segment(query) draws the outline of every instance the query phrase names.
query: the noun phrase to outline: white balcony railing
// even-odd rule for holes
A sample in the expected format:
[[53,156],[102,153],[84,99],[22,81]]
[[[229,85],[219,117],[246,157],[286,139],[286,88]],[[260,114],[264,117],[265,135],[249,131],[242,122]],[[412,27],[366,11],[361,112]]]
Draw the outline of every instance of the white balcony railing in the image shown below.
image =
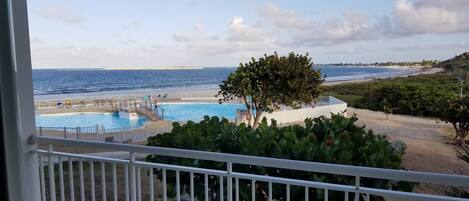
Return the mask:
[[[314,189],[322,192],[325,200],[329,200],[330,193],[343,193],[344,200],[369,200],[372,195],[382,196],[388,200],[433,200],[444,201],[469,200],[467,199],[419,193],[406,192],[361,186],[361,179],[370,178],[386,180],[414,182],[450,186],[469,187],[469,176],[385,169],[301,161],[199,151],[135,145],[94,142],[46,137],[34,137],[35,142],[48,145],[49,150],[36,150],[39,157],[41,196],[43,201],[70,200],[115,200],[137,201],[146,200],[213,200],[209,194],[218,194],[217,199],[230,201],[235,200],[240,201],[240,181],[250,187],[250,200],[256,200],[256,184],[262,183],[269,187],[265,194],[271,201],[273,185],[284,187],[285,199],[289,201],[291,188],[304,188],[304,199],[308,200],[310,190]],[[273,176],[242,173],[233,170],[233,165],[243,165],[284,169],[294,171],[301,171],[355,177],[355,185],[347,185],[278,177]],[[226,164],[226,170],[221,170],[147,162],[136,160],[137,153],[180,158],[186,158],[204,161],[213,161]],[[128,159],[105,157],[59,152],[53,150],[53,145],[76,146],[85,148],[96,148],[128,153]],[[174,198],[168,195],[168,185],[167,174],[175,175],[175,182],[176,194]],[[209,188],[208,182],[215,180],[220,182],[216,192]],[[194,177],[198,177],[203,188],[194,188]],[[154,170],[159,170],[162,177],[155,177]],[[122,170],[123,178],[119,178],[116,169]],[[188,184],[182,184],[181,179],[189,180]],[[180,193],[183,188],[189,193],[183,195]],[[95,164],[100,167],[95,170]],[[101,185],[95,185],[97,180]],[[147,183],[142,183],[145,179]],[[160,186],[156,186],[156,181]]]

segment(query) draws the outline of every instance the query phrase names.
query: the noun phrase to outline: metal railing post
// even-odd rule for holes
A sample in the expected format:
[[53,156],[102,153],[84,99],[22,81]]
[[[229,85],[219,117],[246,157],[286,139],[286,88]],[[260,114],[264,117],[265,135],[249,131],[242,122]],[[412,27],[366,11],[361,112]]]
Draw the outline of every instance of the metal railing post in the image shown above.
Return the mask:
[[76,139],[79,139],[79,127],[76,127]]
[[130,152],[130,160],[129,158],[130,164],[130,178],[131,196],[131,201],[136,201],[137,198],[136,193],[136,168],[134,163],[135,161],[135,154],[134,152]]
[[100,136],[99,133],[99,126],[100,125],[96,124],[96,139],[97,141],[101,141],[100,137],[98,136]]
[[227,180],[227,195],[228,201],[232,201],[232,175],[231,177],[232,171],[232,164],[233,163],[229,162],[227,164],[227,175],[228,173]]
[[42,136],[43,136],[42,130],[42,126],[40,126],[39,129],[39,135]]
[[63,132],[64,130],[63,135],[64,133],[64,139],[66,139],[67,138],[66,133],[66,127],[64,127]]
[[[361,177],[357,176],[355,178],[355,189],[358,191],[360,187],[360,178]],[[355,196],[354,200],[356,201],[359,201],[360,200],[359,198],[360,194],[357,192],[356,194],[355,192]]]
[[95,133],[95,139],[96,141],[100,141],[99,133],[97,132],[99,132],[96,126]]
[[52,201],[56,201],[55,183],[55,179],[54,177],[55,173],[54,168],[54,162],[52,156],[53,149],[53,145],[49,143],[48,148],[48,167],[49,181],[50,199]]
[[105,128],[102,128],[103,141],[106,142],[106,138],[107,134]]

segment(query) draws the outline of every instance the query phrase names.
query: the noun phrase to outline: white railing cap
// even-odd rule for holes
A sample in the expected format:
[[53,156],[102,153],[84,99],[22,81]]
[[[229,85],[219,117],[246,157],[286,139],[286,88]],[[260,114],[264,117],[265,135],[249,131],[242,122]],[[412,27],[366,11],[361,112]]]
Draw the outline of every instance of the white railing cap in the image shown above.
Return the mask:
[[74,140],[50,137],[35,136],[34,141],[43,143],[73,146],[78,146],[91,147],[110,150],[152,154],[163,156],[169,156],[173,157],[197,159],[237,164],[250,165],[303,171],[352,176],[400,181],[416,182],[456,186],[469,186],[469,176],[426,172],[411,171],[388,169],[359,166],[355,166],[336,164],[314,162],[274,158],[223,153],[171,148],[139,145],[109,143],[101,142],[95,142],[80,140]]

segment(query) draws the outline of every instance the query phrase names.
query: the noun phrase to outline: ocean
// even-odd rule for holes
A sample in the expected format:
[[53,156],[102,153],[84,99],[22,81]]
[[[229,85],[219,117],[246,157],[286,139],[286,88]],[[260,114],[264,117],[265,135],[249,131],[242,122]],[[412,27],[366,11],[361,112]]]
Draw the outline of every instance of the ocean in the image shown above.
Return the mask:
[[[216,90],[221,81],[225,79],[229,73],[233,72],[237,68],[219,67],[209,67],[200,69],[156,70],[130,70],[80,69],[33,69],[33,81],[34,95],[36,100],[91,97],[104,96],[111,96],[121,94],[143,94],[156,91],[179,91]],[[317,67],[326,78],[326,82],[363,79],[370,78],[381,78],[400,75],[409,73],[416,70],[414,69],[359,66],[322,66]]]

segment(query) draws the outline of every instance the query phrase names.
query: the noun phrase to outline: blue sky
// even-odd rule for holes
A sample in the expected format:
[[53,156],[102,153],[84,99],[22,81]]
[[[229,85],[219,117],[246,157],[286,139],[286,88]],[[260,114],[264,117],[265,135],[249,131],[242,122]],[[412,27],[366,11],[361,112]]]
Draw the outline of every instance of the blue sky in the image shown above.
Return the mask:
[[34,68],[130,67],[185,66],[235,66],[252,58],[276,51],[282,54],[290,52],[309,53],[315,63],[405,61],[428,59],[445,59],[469,50],[469,0],[463,0],[331,0],[265,1],[243,0],[236,1],[194,0],[181,1],[159,0],[29,0],[28,5],[32,59]]

